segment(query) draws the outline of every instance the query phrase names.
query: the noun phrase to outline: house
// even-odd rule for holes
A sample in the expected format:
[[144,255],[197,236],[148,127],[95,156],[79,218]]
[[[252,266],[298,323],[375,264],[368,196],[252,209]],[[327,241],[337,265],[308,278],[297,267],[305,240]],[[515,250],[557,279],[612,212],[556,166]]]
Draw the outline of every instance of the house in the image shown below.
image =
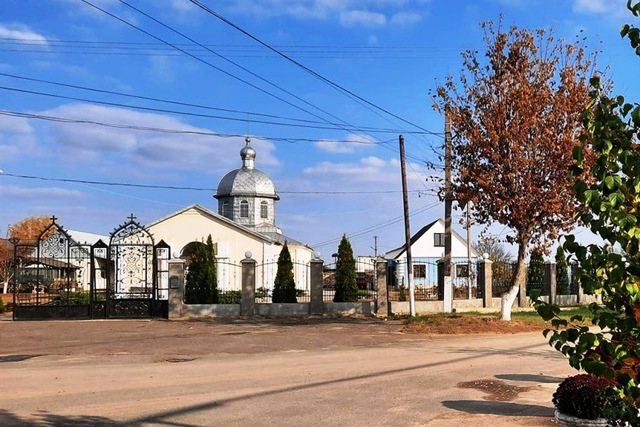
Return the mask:
[[[445,223],[441,218],[431,223],[426,225],[410,238],[413,270],[413,283],[417,286],[437,286],[437,263],[444,258],[445,240]],[[467,241],[453,230],[452,235],[452,278],[463,282],[469,277],[469,273]],[[385,257],[390,265],[391,277],[391,284],[397,286],[408,284],[406,244],[385,253]],[[471,271],[471,279],[475,279],[473,265],[480,258],[480,254],[472,248],[471,253],[472,266]]]

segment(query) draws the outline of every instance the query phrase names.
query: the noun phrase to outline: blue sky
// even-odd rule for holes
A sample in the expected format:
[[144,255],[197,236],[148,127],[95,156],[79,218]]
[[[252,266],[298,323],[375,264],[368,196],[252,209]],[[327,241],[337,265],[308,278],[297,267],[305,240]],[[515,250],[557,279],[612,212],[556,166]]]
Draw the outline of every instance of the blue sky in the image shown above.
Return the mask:
[[[216,211],[214,191],[150,189],[27,179],[11,175],[91,181],[215,189],[225,172],[240,166],[239,152],[248,133],[258,153],[256,166],[272,177],[280,194],[277,222],[287,235],[316,247],[329,260],[343,232],[350,235],[356,254],[373,254],[373,235],[378,236],[379,253],[401,245],[403,240],[402,203],[397,134],[404,134],[406,142],[412,232],[443,215],[444,208],[433,193],[438,184],[428,178],[441,172],[425,167],[426,161],[441,166],[436,154],[442,144],[443,118],[432,110],[428,91],[461,68],[460,53],[466,49],[484,50],[479,22],[504,16],[504,24],[534,29],[554,27],[557,35],[568,40],[585,37],[588,48],[601,50],[599,64],[614,81],[614,92],[639,101],[638,61],[618,32],[621,25],[635,18],[623,8],[627,0],[200,0],[206,6],[245,31],[364,100],[355,101],[187,0],[126,0],[133,8],[117,0],[86,0],[117,18],[78,0],[2,0],[0,4],[0,170],[0,234],[4,236],[8,225],[30,215],[56,215],[67,228],[107,234],[133,213],[145,224],[195,202]],[[496,225],[490,231],[503,236],[509,231]]]

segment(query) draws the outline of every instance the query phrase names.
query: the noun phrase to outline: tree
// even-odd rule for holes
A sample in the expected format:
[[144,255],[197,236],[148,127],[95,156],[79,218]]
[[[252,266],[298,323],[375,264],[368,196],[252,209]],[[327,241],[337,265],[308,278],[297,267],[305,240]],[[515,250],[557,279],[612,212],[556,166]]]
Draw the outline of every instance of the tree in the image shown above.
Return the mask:
[[276,276],[274,282],[274,286],[272,299],[273,303],[297,303],[295,282],[294,279],[293,265],[286,241],[278,258]]
[[188,304],[218,304],[217,279],[215,253],[211,235],[209,235],[205,243],[196,245],[191,255],[185,286],[185,302]]
[[434,108],[450,117],[453,131],[453,165],[456,175],[453,185],[453,196],[460,201],[473,201],[475,219],[484,224],[498,222],[515,231],[507,240],[518,246],[517,264],[510,288],[502,297],[501,319],[510,321],[512,304],[520,290],[520,304],[525,306],[525,259],[529,245],[541,246],[548,239],[555,239],[558,232],[569,230],[574,224],[573,216],[577,203],[566,168],[572,161],[571,152],[578,143],[577,137],[580,130],[580,114],[588,102],[588,79],[595,60],[579,43],[568,44],[553,37],[553,31],[511,28],[507,33],[487,22],[482,24],[487,48],[485,61],[474,51],[463,52],[463,67],[458,83],[451,75],[433,94]]
[[357,291],[358,293],[355,261],[351,244],[344,234],[338,248],[335,281],[336,279],[335,289],[334,302],[357,302]]
[[[41,233],[47,229],[52,223],[51,218],[43,215],[24,218],[18,222],[9,226],[7,232],[9,238],[18,238],[20,243],[24,244],[35,245],[37,240]],[[0,244],[0,277],[6,282],[10,281],[12,275],[14,254],[14,248],[9,242]],[[18,247],[17,257],[23,257],[32,256],[33,251],[33,247]],[[43,236],[44,238],[49,237],[49,232],[48,235]]]
[[490,260],[496,263],[505,263],[510,262],[511,258],[510,254],[506,251],[504,247],[500,242],[498,238],[493,236],[484,236],[477,241],[474,245],[474,247],[477,252],[481,254],[488,254]]
[[562,246],[558,246],[555,257],[556,265],[556,287],[558,295],[568,295],[570,292],[570,284],[568,264],[566,255]]
[[[8,236],[18,238],[23,242],[29,242],[34,243],[43,231],[52,224],[52,219],[49,217],[41,215],[41,216],[28,217],[18,222],[13,224],[8,227]],[[47,236],[42,236],[46,238]]]
[[[638,142],[640,135],[640,104],[625,102],[624,96],[609,97],[598,78],[592,78],[591,101],[581,117],[587,133],[581,137],[582,145],[575,150],[574,155],[577,163],[570,169],[576,177],[587,171],[592,180],[580,179],[575,183],[574,188],[585,208],[577,216],[583,223],[607,243],[583,246],[571,235],[566,238],[565,249],[578,259],[578,277],[585,293],[600,295],[603,305],[593,304],[589,305],[590,317],[601,330],[597,331],[558,318],[559,307],[539,301],[535,304],[539,314],[546,320],[552,320],[553,328],[544,331],[551,345],[568,357],[571,366],[597,376],[616,379],[618,385],[607,390],[613,404],[605,406],[605,413],[613,425],[640,426],[640,146]],[[640,29],[625,24],[620,33],[629,40],[640,57]],[[640,16],[640,2],[629,0],[627,6],[636,17]],[[588,148],[596,157],[592,166],[584,162],[584,153]],[[626,255],[607,250],[609,245],[622,247]],[[579,322],[585,320],[579,317],[571,320]]]
[[533,290],[542,291],[545,283],[546,274],[545,269],[545,264],[543,256],[541,250],[534,250],[531,254],[527,271],[527,277],[526,286],[529,291]]

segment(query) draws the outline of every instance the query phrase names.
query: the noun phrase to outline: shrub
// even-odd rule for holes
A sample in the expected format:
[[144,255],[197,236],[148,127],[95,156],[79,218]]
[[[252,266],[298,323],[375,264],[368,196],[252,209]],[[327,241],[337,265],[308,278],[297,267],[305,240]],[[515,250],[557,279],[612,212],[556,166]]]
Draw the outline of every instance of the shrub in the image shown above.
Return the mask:
[[242,291],[238,290],[230,291],[222,292],[218,291],[218,304],[240,304],[242,296]]
[[335,281],[336,279],[335,289],[334,302],[357,302],[357,278],[355,261],[351,244],[344,234],[338,248],[338,253],[336,268]]
[[5,309],[5,305],[3,300],[0,296],[0,313],[4,313]]
[[407,301],[407,287],[406,287],[403,282],[398,288],[399,293],[398,294],[398,300],[401,301]]
[[596,377],[590,374],[579,374],[565,379],[558,387],[553,396],[552,402],[561,413],[579,418],[592,420],[604,417],[604,409],[607,404],[608,400],[605,389],[615,385],[615,380],[609,380],[603,377]]
[[297,301],[293,269],[293,265],[286,241],[277,260],[277,270],[274,285],[272,299],[273,303],[296,303]]

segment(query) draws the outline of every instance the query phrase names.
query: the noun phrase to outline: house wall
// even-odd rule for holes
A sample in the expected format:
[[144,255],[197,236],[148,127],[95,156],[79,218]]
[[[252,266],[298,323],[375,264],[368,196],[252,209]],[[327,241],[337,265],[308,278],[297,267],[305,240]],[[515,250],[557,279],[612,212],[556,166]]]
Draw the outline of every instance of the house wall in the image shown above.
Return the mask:
[[263,262],[265,241],[228,224],[195,208],[191,208],[179,214],[148,227],[156,242],[163,240],[171,247],[171,254],[180,253],[186,245],[194,241],[199,242],[206,241],[208,235],[211,234],[212,240],[218,247],[227,246],[226,254],[229,261],[238,264],[245,256],[245,252],[250,251],[258,263]]

